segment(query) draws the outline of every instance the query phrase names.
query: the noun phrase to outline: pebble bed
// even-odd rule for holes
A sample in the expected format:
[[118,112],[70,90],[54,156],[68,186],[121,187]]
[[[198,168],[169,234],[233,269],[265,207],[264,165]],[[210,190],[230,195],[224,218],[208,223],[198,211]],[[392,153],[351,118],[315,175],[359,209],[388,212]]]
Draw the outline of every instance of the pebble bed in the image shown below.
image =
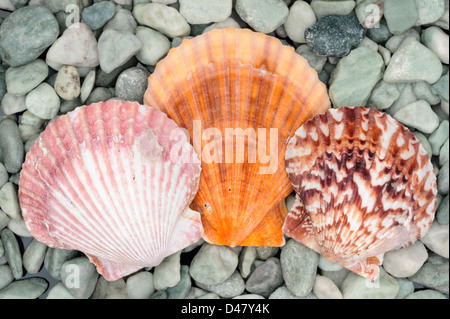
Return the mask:
[[[0,0],[0,101],[0,298],[71,298],[200,299],[228,298],[245,299],[323,299],[376,298],[437,299],[448,298],[449,284],[449,0],[346,0],[342,1],[240,0],[125,0],[102,1],[81,0]],[[438,181],[438,207],[435,220],[426,236],[408,248],[386,252],[379,279],[372,283],[328,260],[288,237],[284,247],[231,247],[211,245],[202,241],[168,257],[157,267],[143,270],[114,282],[107,282],[81,252],[50,248],[32,238],[24,224],[18,199],[18,179],[25,155],[49,122],[81,105],[112,99],[142,101],[147,81],[157,62],[182,41],[213,29],[226,27],[249,28],[278,38],[308,60],[328,88],[333,107],[361,105],[385,111],[413,131],[432,158]],[[74,264],[80,271],[76,286],[73,276]],[[286,199],[288,208],[292,206],[293,194]]]

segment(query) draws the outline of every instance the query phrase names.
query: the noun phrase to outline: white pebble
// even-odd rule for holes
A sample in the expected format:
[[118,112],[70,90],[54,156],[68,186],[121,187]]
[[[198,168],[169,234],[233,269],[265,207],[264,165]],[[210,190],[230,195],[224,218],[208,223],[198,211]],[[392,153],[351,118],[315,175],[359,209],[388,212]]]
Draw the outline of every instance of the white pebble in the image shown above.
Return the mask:
[[449,225],[442,225],[435,221],[434,221],[431,226],[429,230],[421,240],[424,245],[428,248],[437,254],[445,258],[449,258]]
[[422,266],[428,258],[428,254],[426,249],[424,245],[420,241],[416,241],[414,244],[405,248],[389,251],[385,253],[383,262],[383,266],[386,271],[393,276],[399,278],[403,278],[411,276],[415,274]]
[[343,299],[343,295],[342,294],[336,285],[328,278],[324,276],[318,275],[317,274],[313,288],[313,291],[317,298],[322,299]]
[[299,43],[306,43],[305,36],[304,37],[305,30],[315,24],[317,20],[314,12],[311,7],[307,2],[303,1],[296,1],[291,7],[287,18],[284,25],[285,30],[289,38],[293,41]]
[[73,66],[69,65],[64,65],[58,72],[54,86],[55,92],[63,99],[69,101],[75,100],[80,94],[81,89],[80,84],[80,77],[77,68]]
[[37,116],[42,119],[46,119],[48,120],[54,118],[58,113],[60,105],[60,99],[53,88],[49,84],[45,83],[41,83],[38,87],[32,90],[26,97],[26,105],[28,110],[33,114]]
[[433,111],[428,103],[423,100],[421,100],[407,105],[399,110],[394,114],[394,118],[398,121],[403,124],[417,129],[424,133],[431,134],[439,125],[439,118]]

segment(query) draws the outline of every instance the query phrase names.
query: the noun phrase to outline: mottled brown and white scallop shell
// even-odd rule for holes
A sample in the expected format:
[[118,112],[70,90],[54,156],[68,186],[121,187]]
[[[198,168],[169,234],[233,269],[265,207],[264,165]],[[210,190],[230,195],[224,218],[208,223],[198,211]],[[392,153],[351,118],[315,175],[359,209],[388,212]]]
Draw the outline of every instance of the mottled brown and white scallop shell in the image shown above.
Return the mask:
[[327,258],[371,280],[378,276],[380,262],[379,255],[387,251],[408,246],[427,232],[434,218],[436,206],[436,179],[432,164],[424,148],[411,132],[388,115],[372,109],[343,107],[338,109],[331,109],[305,122],[290,141],[286,153],[286,169],[296,192],[295,202],[284,223],[283,232]]
[[54,248],[83,251],[97,267],[98,271],[108,280],[115,280],[143,268],[157,265],[167,256],[199,240],[204,235],[199,213],[190,209],[189,205],[197,192],[201,169],[200,164],[179,162],[173,154],[181,146],[193,151],[191,144],[182,145],[172,138],[179,127],[163,113],[155,109],[132,102],[109,101],[80,107],[50,123],[27,155],[21,174],[19,185],[20,203],[27,228],[36,239]]

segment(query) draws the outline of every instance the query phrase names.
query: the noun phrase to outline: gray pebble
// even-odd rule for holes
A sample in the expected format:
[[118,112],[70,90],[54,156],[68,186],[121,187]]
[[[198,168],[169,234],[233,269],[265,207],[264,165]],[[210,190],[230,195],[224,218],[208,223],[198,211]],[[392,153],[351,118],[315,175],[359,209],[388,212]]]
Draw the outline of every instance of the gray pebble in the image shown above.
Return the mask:
[[264,260],[264,261],[274,256],[278,253],[280,249],[279,247],[261,246],[257,246],[256,249],[258,259]]
[[247,278],[251,271],[251,267],[253,263],[257,256],[256,249],[255,247],[248,246],[243,249],[239,255],[239,269],[240,273],[243,278]]
[[49,248],[46,253],[44,261],[44,267],[54,279],[61,280],[61,268],[65,262],[74,258],[80,253],[73,250],[68,250],[52,248]]
[[246,286],[244,281],[238,271],[235,271],[229,278],[222,283],[215,285],[204,285],[200,283],[196,284],[201,288],[214,293],[221,297],[226,298],[231,298],[239,295],[244,292]]
[[46,253],[48,246],[43,243],[33,238],[33,239],[27,247],[24,252],[23,257],[23,265],[25,269],[26,269],[28,273],[34,274],[38,272],[42,266]]
[[287,287],[295,295],[301,297],[305,296],[312,290],[315,280],[319,258],[319,254],[296,241],[294,239],[290,239],[282,249],[280,257],[282,273]]
[[312,291],[306,295],[301,297],[299,297],[293,294],[287,287],[283,285],[283,286],[278,288],[270,295],[268,299],[317,299],[317,298]]
[[83,256],[81,257],[75,258],[65,262],[61,268],[61,281],[75,298],[80,299],[86,299],[91,296],[95,289],[99,274],[97,273],[95,265],[91,263],[87,257]]
[[149,298],[152,299],[167,299],[167,292],[164,290],[160,290],[156,292]]
[[435,290],[429,289],[424,289],[426,290],[421,290],[410,294],[405,297],[404,299],[448,299],[446,296],[439,292]]
[[86,105],[90,105],[90,104],[109,100],[110,99],[114,96],[114,94],[111,89],[103,87],[96,87],[91,93],[85,103]]
[[25,155],[23,146],[18,126],[15,122],[9,119],[7,119],[0,122],[0,145],[1,153],[3,157],[3,163],[6,169],[10,173],[16,173],[20,171],[24,160]]
[[246,285],[246,290],[252,293],[258,294],[267,297],[277,288],[283,284],[283,277],[281,269],[281,265],[279,259],[274,257],[271,257],[266,261],[255,269],[247,280]]
[[83,9],[81,16],[81,22],[86,24],[94,31],[99,29],[103,27],[116,13],[115,6],[112,2],[108,1],[101,1]]
[[422,285],[428,288],[431,288],[439,291],[439,292],[449,294],[449,260],[433,253],[430,253],[427,262],[423,265],[419,271],[412,276],[407,279],[411,280],[411,281]]
[[445,195],[449,193],[449,161],[448,161],[440,168],[437,180],[438,187],[438,191],[442,194]]
[[235,7],[236,12],[238,13],[241,19],[247,23],[256,31],[264,33],[270,33],[274,31],[285,22],[290,10],[283,1],[273,0],[237,0]]
[[60,99],[53,87],[46,83],[42,83],[26,95],[26,105],[28,110],[35,115],[42,119],[49,120],[54,118],[58,113],[60,106]]
[[[9,217],[1,210],[0,211],[0,230],[1,230],[7,226],[9,221]],[[3,255],[4,250],[2,245],[2,248],[0,250],[0,256]]]
[[153,274],[147,271],[141,271],[128,277],[126,281],[128,297],[131,299],[148,299],[155,291],[153,280]]
[[449,195],[447,194],[440,204],[436,214],[436,217],[439,224],[444,225],[448,225],[449,223]]
[[16,237],[12,231],[5,227],[0,233],[1,240],[3,244],[6,258],[11,269],[15,279],[19,279],[23,276],[22,259],[19,244]]
[[4,165],[0,161],[0,188],[5,184],[6,184],[9,178],[8,172],[7,171]]
[[16,187],[11,181],[1,187],[0,192],[0,207],[10,218],[15,219],[21,219],[21,211],[17,191]]
[[5,77],[7,88],[8,93],[17,96],[25,95],[44,81],[47,77],[49,72],[47,64],[41,59],[38,59],[31,62],[21,66],[8,68]]
[[90,299],[128,299],[126,284],[123,278],[118,279],[114,281],[107,281],[103,276],[99,276],[94,291],[90,297]]
[[46,299],[75,299],[75,298],[64,285],[60,282],[58,282],[54,287],[50,289],[47,295]]
[[438,128],[430,135],[428,139],[431,146],[433,155],[438,155],[440,154],[440,150],[442,146],[449,137],[449,120],[445,120],[440,123],[440,124]]
[[153,276],[153,280],[154,286],[156,290],[160,290],[175,286],[179,282],[181,278],[180,271],[181,267],[180,260],[181,251],[173,254],[165,258],[159,265],[154,268]]
[[399,291],[396,298],[398,299],[402,299],[406,296],[414,292],[415,288],[414,287],[414,283],[407,279],[403,278],[397,278],[397,281],[399,285]]
[[0,290],[0,299],[35,299],[42,295],[46,291],[48,287],[48,282],[43,278],[35,277],[12,282],[4,288]]
[[166,290],[168,299],[185,299],[189,292],[191,288],[191,279],[189,275],[189,267],[186,265],[182,265],[180,271],[180,279],[176,285],[172,287],[167,288]]
[[10,93],[6,93],[1,101],[1,109],[5,115],[9,115],[22,112],[26,110],[25,100],[25,96],[24,95],[18,96],[11,95]]
[[443,165],[447,162],[449,161],[449,140],[447,137],[447,139],[443,145],[440,150],[439,159],[439,165]]
[[341,286],[340,289],[343,295],[344,299],[392,299],[396,297],[400,288],[396,279],[388,274],[381,266],[380,269],[380,273],[377,279],[373,282],[363,277],[352,272],[348,274]]
[[148,82],[149,72],[143,69],[137,67],[133,67],[122,72],[119,76],[116,83],[115,90],[116,96],[121,99],[128,101],[136,101],[141,104],[143,103],[143,96],[148,86]]
[[225,246],[218,246],[205,243],[197,253],[191,262],[190,271],[191,277],[196,281],[206,285],[215,285],[224,282],[236,270],[238,263],[238,256],[229,248]]
[[14,281],[14,277],[10,268],[8,265],[0,265],[0,290],[5,287],[9,284]]

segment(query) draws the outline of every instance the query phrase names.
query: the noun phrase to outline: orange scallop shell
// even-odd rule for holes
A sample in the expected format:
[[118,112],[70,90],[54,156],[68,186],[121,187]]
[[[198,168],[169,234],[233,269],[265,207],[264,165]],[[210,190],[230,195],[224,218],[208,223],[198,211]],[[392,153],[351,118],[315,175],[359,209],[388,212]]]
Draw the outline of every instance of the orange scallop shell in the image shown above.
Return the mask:
[[387,251],[408,246],[427,232],[434,218],[437,190],[435,173],[427,153],[421,144],[410,131],[388,115],[373,109],[343,107],[338,109],[332,109],[309,120],[298,130],[290,141],[286,153],[286,168],[296,193],[296,200],[285,221],[283,232],[331,260],[373,281],[378,276],[380,260],[377,256]]
[[[202,171],[199,190],[191,208],[201,212],[205,240],[213,244],[236,246],[280,246],[285,243],[281,228],[287,212],[284,199],[292,190],[285,168],[284,155],[289,137],[309,118],[328,109],[330,104],[325,85],[319,81],[317,74],[303,57],[296,54],[293,48],[284,45],[275,38],[246,29],[234,29],[230,28],[208,32],[191,40],[186,40],[177,48],[171,50],[165,59],[158,63],[156,70],[149,78],[149,86],[144,96],[144,103],[167,113],[179,126],[187,129],[197,153],[202,159]],[[256,161],[250,156],[261,149],[269,156],[263,160],[259,155]],[[226,132],[235,132],[236,142]],[[270,132],[275,132],[274,139],[270,140]]]

